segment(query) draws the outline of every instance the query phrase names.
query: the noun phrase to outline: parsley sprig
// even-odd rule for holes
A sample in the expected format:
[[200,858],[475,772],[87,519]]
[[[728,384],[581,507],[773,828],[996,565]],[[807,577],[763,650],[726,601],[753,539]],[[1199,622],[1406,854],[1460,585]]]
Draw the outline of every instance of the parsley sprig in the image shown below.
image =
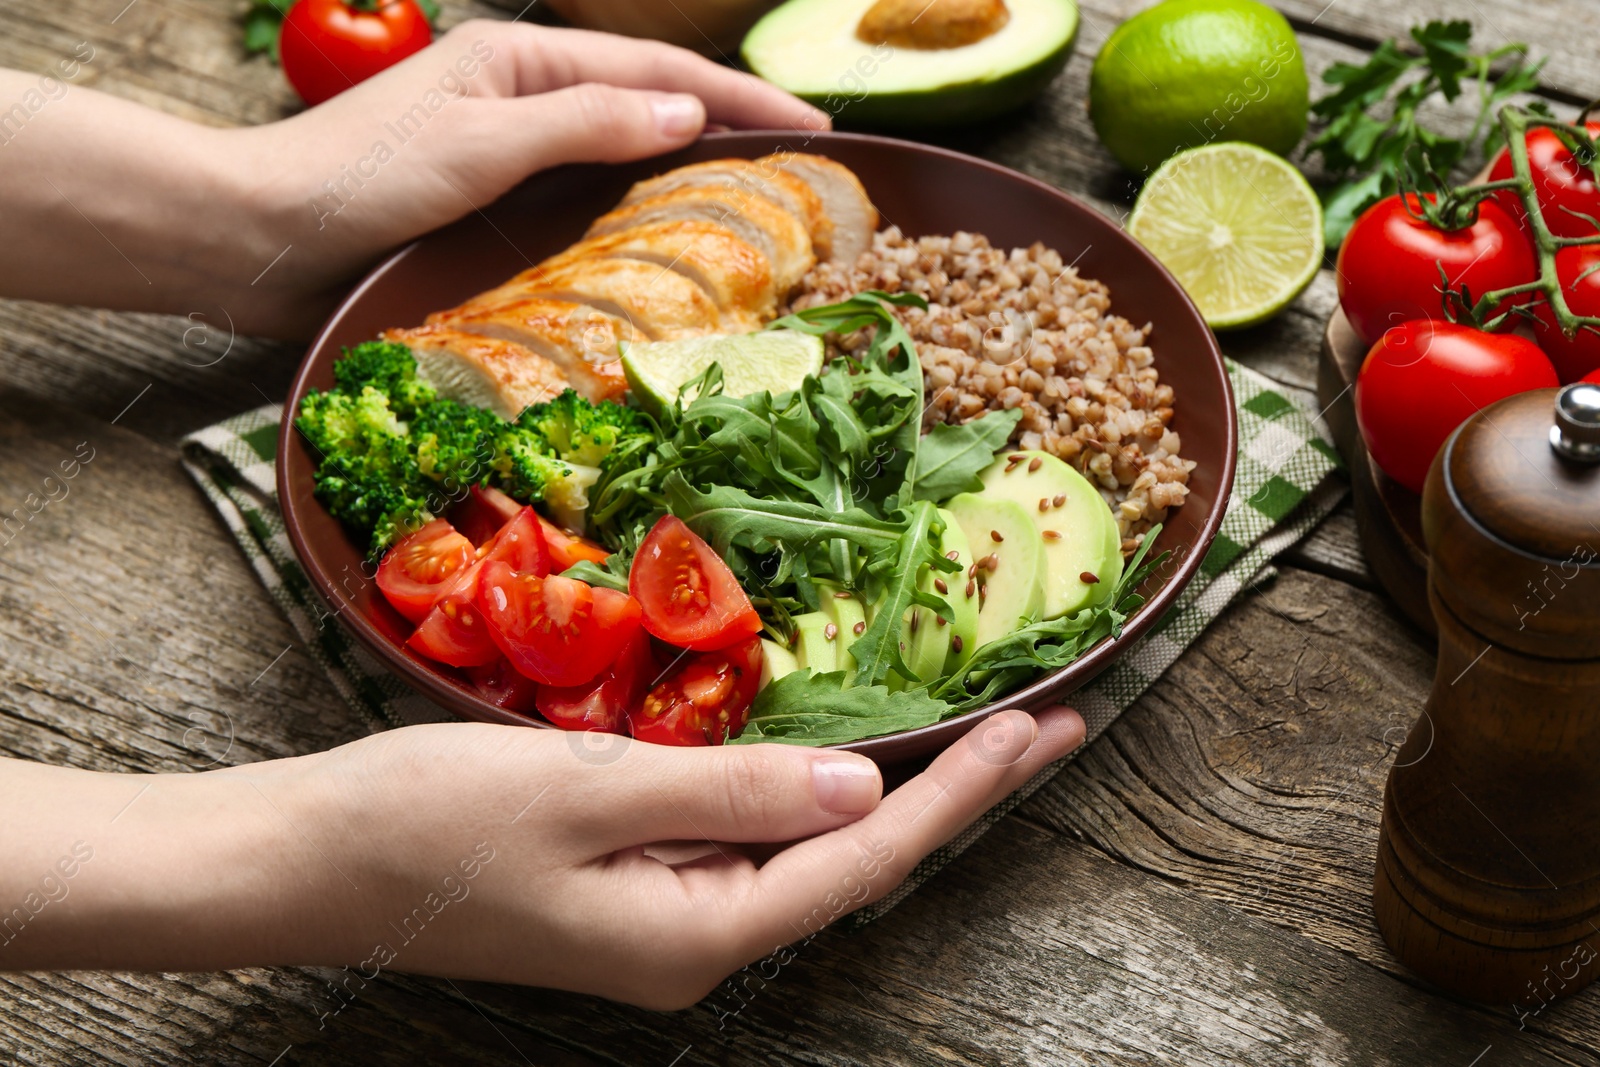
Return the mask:
[[[1369,205],[1397,192],[1406,176],[1432,169],[1446,174],[1468,162],[1481,162],[1500,147],[1500,135],[1491,118],[1500,105],[1514,95],[1536,90],[1543,61],[1528,62],[1526,43],[1510,43],[1481,54],[1471,51],[1472,26],[1466,21],[1432,21],[1409,32],[1415,51],[1403,49],[1395,39],[1383,42],[1363,65],[1336,63],[1322,77],[1334,90],[1311,105],[1312,116],[1325,124],[1306,151],[1319,155],[1332,183],[1323,192],[1326,243],[1331,249],[1341,242],[1357,216]],[[1453,103],[1470,87],[1476,87],[1478,117],[1466,137],[1451,137],[1423,125],[1418,112],[1436,94]],[[1509,59],[1509,65],[1496,75],[1496,65]]]

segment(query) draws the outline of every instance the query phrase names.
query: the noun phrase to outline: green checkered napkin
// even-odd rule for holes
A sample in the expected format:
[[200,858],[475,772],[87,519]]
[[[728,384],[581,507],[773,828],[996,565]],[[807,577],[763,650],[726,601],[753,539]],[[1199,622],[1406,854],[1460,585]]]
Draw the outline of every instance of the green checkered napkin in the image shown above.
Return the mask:
[[[1271,380],[1230,360],[1226,363],[1238,404],[1240,449],[1235,484],[1224,522],[1198,574],[1166,616],[1092,683],[1072,696],[1092,741],[1166,669],[1214,618],[1243,590],[1273,574],[1269,560],[1301,539],[1330,512],[1346,490],[1344,479],[1330,477],[1341,461],[1312,416],[1276,389]],[[279,406],[265,406],[191,435],[183,441],[183,464],[209,498],[298,634],[353,709],[375,729],[426,721],[444,721],[451,717],[401,683],[345,632],[311,587],[291,548],[277,503],[273,458],[282,414]],[[859,926],[887,912],[1059,771],[1070,756],[1040,772],[1015,794],[924,860],[901,886],[879,902],[848,917]]]

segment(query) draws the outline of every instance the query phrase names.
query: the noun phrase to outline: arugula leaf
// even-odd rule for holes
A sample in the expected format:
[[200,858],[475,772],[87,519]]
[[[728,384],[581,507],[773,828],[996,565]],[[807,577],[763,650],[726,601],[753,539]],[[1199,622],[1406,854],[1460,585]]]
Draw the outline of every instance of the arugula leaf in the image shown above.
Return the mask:
[[[589,560],[582,560],[560,573],[561,577],[577,580],[592,586],[602,586],[626,593],[629,588],[627,571],[619,574],[608,567],[602,566]],[[612,554],[608,559],[616,559],[618,554]]]
[[879,573],[885,584],[881,598],[876,604],[872,620],[849,649],[857,665],[853,685],[870,686],[883,681],[892,669],[908,680],[920,681],[905,663],[901,654],[900,627],[906,612],[914,603],[932,609],[948,622],[954,617],[943,599],[919,591],[918,583],[925,565],[951,572],[959,570],[959,564],[944,557],[934,527],[940,520],[932,502],[920,501],[911,506],[909,523],[898,539],[888,574]]
[[746,744],[766,742],[812,745],[838,744],[926,726],[950,715],[951,706],[919,689],[891,691],[884,685],[844,687],[847,673],[841,671],[819,674],[802,669],[776,679],[758,693],[742,733],[728,744]]
[[902,531],[900,525],[882,520],[854,508],[838,512],[800,501],[757,498],[739,488],[716,484],[705,490],[696,489],[679,471],[668,475],[664,486],[671,511],[722,554],[733,546],[751,549],[789,551],[839,538],[874,549],[888,548],[899,541]]
[[943,501],[959,493],[974,491],[982,486],[978,475],[993,463],[995,454],[1006,445],[1022,414],[1020,409],[994,411],[962,424],[937,423],[920,442],[911,481],[913,498],[917,500]]
[[[1362,210],[1399,190],[1408,171],[1447,174],[1471,158],[1483,160],[1499,148],[1496,124],[1488,121],[1495,109],[1513,94],[1530,92],[1538,86],[1543,61],[1528,63],[1526,44],[1511,43],[1481,54],[1470,51],[1472,28],[1468,21],[1432,21],[1409,32],[1417,53],[1403,51],[1395,40],[1384,41],[1361,66],[1338,62],[1327,69],[1322,79],[1335,90],[1313,102],[1309,111],[1324,124],[1306,151],[1320,156],[1331,181],[1322,191],[1326,245],[1335,250]],[[1474,126],[1465,138],[1450,137],[1424,127],[1419,118],[1421,109],[1435,95],[1457,100],[1469,81],[1476,84],[1479,108]],[[1512,64],[1496,77],[1492,75],[1493,65],[1510,56]]]

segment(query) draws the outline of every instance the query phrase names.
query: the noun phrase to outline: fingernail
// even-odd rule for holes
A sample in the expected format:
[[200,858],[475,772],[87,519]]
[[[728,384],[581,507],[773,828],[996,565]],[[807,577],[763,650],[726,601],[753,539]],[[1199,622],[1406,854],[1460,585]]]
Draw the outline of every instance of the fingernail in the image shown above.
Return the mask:
[[844,759],[824,757],[813,761],[813,776],[815,796],[820,808],[829,813],[839,815],[860,815],[871,811],[877,804],[881,795],[881,778],[876,766],[866,759]]
[[685,95],[663,95],[651,99],[651,108],[660,133],[665,137],[678,138],[697,133],[704,126],[704,108],[696,97]]
[[828,112],[812,108],[804,120],[804,125],[813,130],[826,131],[832,128],[832,119]]
[[984,762],[998,766],[1010,766],[1022,758],[1039,736],[1038,722],[1031,716],[1021,711],[1012,710],[994,715],[968,734],[968,740],[974,754]]

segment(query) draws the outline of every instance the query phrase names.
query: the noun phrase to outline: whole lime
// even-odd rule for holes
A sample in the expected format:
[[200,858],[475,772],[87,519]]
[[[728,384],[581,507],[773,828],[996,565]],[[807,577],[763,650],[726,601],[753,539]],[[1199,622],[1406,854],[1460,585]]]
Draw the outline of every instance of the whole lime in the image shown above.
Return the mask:
[[1178,151],[1220,141],[1245,141],[1282,155],[1292,150],[1307,130],[1308,81],[1299,45],[1285,17],[1257,0],[1167,0],[1126,20],[1105,41],[1092,67],[1089,104],[1091,118],[1101,139],[1118,161],[1132,171],[1148,172]]

